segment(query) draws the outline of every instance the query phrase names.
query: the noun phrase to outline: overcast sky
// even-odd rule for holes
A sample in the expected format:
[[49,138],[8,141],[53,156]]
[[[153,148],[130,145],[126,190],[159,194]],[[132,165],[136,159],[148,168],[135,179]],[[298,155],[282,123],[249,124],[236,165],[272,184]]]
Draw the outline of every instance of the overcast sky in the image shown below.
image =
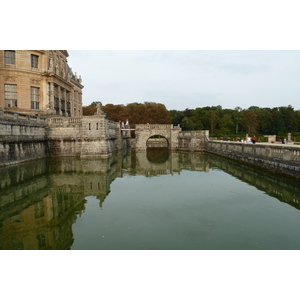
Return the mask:
[[[83,90],[83,104],[88,105],[95,100],[104,103],[122,104],[150,101],[164,104],[169,109],[183,110],[189,108],[220,105],[224,108],[234,108],[239,106],[244,109],[251,106],[272,107],[292,105],[296,110],[300,109],[300,66],[299,13],[297,0],[275,1],[256,0],[248,1],[230,0],[226,1],[218,0],[205,1],[193,0],[179,1],[163,0],[141,1],[137,0],[85,1],[85,5],[74,5],[66,1],[53,0],[46,10],[49,16],[58,16],[57,7],[60,6],[60,12],[70,12],[67,18],[59,18],[59,22],[51,22],[51,34],[46,26],[35,26],[45,22],[45,15],[39,13],[39,5],[35,18],[28,18],[24,11],[31,5],[23,1],[18,2],[17,18],[22,26],[3,31],[1,40],[4,49],[67,49],[69,53],[69,64],[73,71],[82,76]],[[3,14],[0,21],[4,29],[11,21],[10,14]],[[28,33],[34,26],[37,39],[28,39]]]
[[292,105],[296,110],[300,109],[300,51],[294,50],[277,51],[273,50],[250,51],[240,50],[233,51],[227,50],[175,50],[149,51],[143,50],[139,51],[121,50],[114,51],[102,50],[68,50],[69,54],[68,62],[73,71],[82,76],[83,90],[83,105],[88,105],[94,101],[101,101],[103,105],[110,103],[117,104],[126,104],[134,102],[153,102],[162,103],[169,109],[183,110],[189,108],[220,105],[224,108],[234,108],[239,106],[244,109],[251,106],[272,107]]

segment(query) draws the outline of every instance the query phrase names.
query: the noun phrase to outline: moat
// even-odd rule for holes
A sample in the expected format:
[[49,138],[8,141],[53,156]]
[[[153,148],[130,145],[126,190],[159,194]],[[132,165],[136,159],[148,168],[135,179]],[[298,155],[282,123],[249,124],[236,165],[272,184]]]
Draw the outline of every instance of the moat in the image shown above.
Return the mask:
[[166,149],[150,149],[146,151],[137,152],[117,153],[108,158],[77,158],[71,157],[42,159],[0,169],[0,250],[23,250],[40,249],[65,250],[69,249],[148,250],[165,249],[169,250],[200,249],[214,250],[241,249],[300,249],[300,192],[299,181],[202,152],[172,152]]

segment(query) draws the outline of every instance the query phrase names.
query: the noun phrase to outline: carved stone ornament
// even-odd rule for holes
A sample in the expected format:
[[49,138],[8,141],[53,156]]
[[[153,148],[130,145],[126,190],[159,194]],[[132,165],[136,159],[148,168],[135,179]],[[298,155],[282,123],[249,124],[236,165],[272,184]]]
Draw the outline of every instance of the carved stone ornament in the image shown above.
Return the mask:
[[35,79],[31,79],[31,84],[38,85],[40,84],[40,80]]
[[7,76],[6,78],[5,76],[5,81],[12,82],[16,82],[16,78],[15,78],[11,76]]

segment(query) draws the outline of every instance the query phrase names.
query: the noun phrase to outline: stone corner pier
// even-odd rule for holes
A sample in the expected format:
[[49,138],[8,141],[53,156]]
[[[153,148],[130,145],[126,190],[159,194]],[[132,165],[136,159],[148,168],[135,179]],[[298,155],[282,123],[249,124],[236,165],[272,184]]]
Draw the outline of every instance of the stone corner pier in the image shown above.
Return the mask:
[[300,179],[300,146],[295,145],[266,143],[246,144],[239,142],[208,141],[207,140],[205,147],[205,151],[246,163],[281,173]]
[[47,134],[50,156],[100,156],[104,157],[112,154],[112,152],[123,149],[129,145],[127,142],[128,136],[121,131],[119,123],[108,120],[104,115],[95,115],[93,116],[71,117],[53,117],[48,119],[48,123]]

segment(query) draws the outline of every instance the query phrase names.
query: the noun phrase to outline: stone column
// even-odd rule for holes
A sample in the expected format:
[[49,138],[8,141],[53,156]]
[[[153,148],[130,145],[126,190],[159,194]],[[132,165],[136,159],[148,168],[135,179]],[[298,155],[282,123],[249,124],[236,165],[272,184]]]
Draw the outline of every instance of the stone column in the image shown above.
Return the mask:
[[54,84],[53,82],[49,82],[49,113],[51,114],[55,114],[54,101]]
[[76,105],[76,116],[79,116],[78,112],[78,108],[77,99],[78,95],[76,91],[74,91],[73,96],[73,102],[75,107]]
[[77,103],[78,111],[78,115],[81,116],[82,116],[82,93],[80,93],[82,92],[78,93],[78,97],[77,101],[78,105]]
[[58,101],[59,111],[59,115],[62,115],[61,106],[61,87],[59,86],[57,86],[58,94]]
[[67,116],[70,117],[72,116],[71,111],[72,111],[71,108],[71,96],[70,91],[67,91],[66,96],[67,94],[67,100],[66,98],[67,104],[67,109],[68,107],[68,102],[69,104],[69,108],[70,108]]
[[67,96],[66,89],[63,89],[63,94],[64,104],[65,116],[68,117],[67,108]]

